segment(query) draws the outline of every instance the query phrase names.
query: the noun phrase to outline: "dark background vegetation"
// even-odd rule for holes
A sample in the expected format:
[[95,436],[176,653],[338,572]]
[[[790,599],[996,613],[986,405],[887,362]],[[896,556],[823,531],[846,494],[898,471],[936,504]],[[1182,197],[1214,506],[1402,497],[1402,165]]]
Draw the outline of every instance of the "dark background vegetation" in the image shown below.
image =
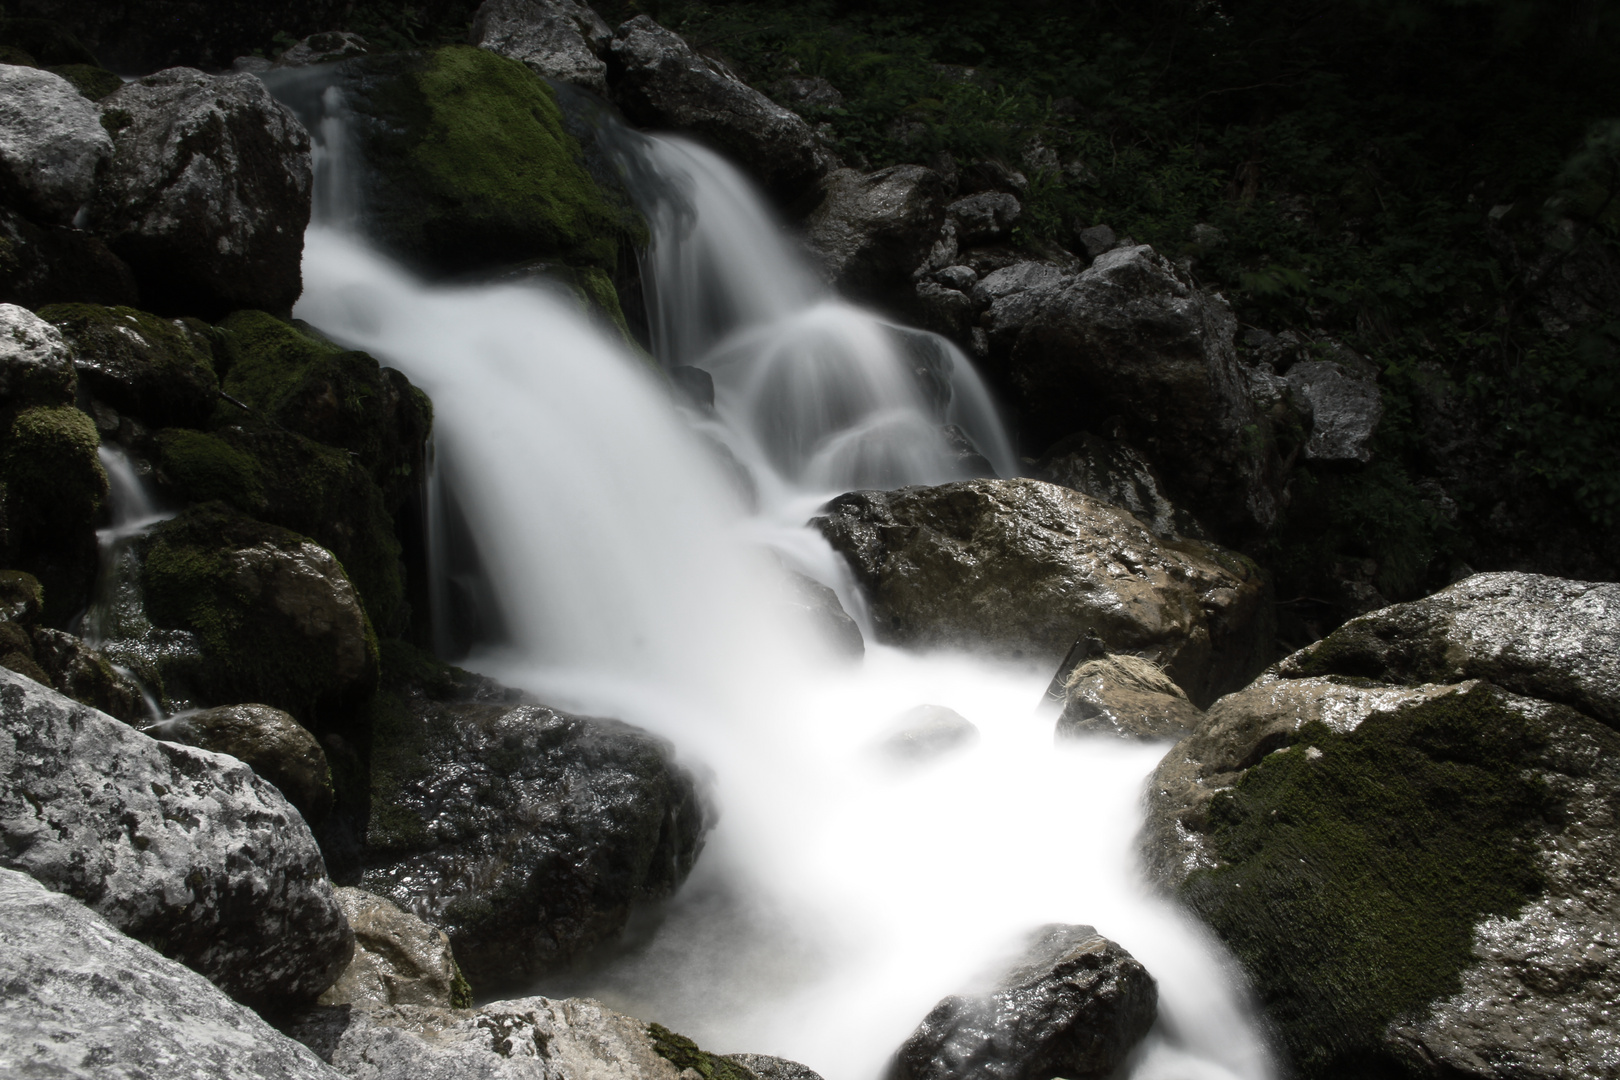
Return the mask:
[[[1354,579],[1392,600],[1418,595],[1472,569],[1531,569],[1590,578],[1613,578],[1620,511],[1620,309],[1620,76],[1620,5],[1596,0],[1041,0],[1016,4],[969,0],[602,0],[594,5],[611,25],[645,11],[771,94],[786,76],[822,76],[843,95],[838,105],[795,104],[854,168],[997,157],[1030,178],[1017,241],[1037,253],[1076,246],[1076,230],[1100,223],[1190,263],[1194,277],[1228,297],[1245,328],[1292,332],[1325,357],[1343,342],[1377,366],[1387,408],[1374,463],[1361,469],[1293,463],[1284,522],[1267,536],[1232,537],[1278,574],[1280,595],[1316,622],[1334,622],[1355,605],[1342,586]],[[354,29],[385,50],[463,40],[475,3],[296,0],[266,5],[196,0],[131,0],[86,8],[66,0],[12,0],[9,12],[62,18],[106,54],[154,66],[172,55],[225,66],[237,52],[272,54],[315,29]]]

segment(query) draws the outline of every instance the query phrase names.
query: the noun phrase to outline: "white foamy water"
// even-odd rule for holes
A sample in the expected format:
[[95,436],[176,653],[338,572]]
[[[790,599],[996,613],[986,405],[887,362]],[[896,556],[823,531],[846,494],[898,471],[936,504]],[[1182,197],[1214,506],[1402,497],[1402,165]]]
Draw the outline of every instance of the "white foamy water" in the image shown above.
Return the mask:
[[[709,370],[717,386],[712,417],[681,408],[659,376],[561,297],[522,287],[426,287],[339,230],[311,228],[298,316],[401,369],[432,396],[441,480],[460,506],[506,628],[505,645],[478,653],[468,663],[563,706],[621,717],[666,735],[709,781],[720,817],[691,881],[671,903],[636,926],[622,949],[579,977],[542,983],[539,993],[585,993],[693,1036],[709,1050],[767,1052],[801,1060],[832,1080],[875,1080],[900,1043],[941,996],[985,985],[1035,927],[1051,921],[1089,923],[1133,952],[1159,980],[1161,1021],[1130,1067],[1140,1080],[1266,1079],[1270,1070],[1232,977],[1198,929],[1139,887],[1132,857],[1142,781],[1167,747],[1102,740],[1054,746],[1052,714],[1036,712],[1049,672],[1006,670],[966,656],[920,656],[869,644],[864,664],[843,663],[782,599],[781,560],[835,585],[858,613],[837,557],[802,522],[824,497],[856,486],[935,482],[965,475],[961,456],[940,429],[953,423],[997,469],[1011,469],[1012,455],[979,379],[955,350],[839,303],[802,266],[746,184],[718,159],[685,144],[652,139],[644,151],[673,188],[669,207],[648,206],[656,237],[646,265],[659,356]],[[878,748],[903,712],[925,702],[954,709],[980,729],[981,739],[928,762],[900,764]],[[757,500],[747,503],[711,441],[722,442],[751,475]]]

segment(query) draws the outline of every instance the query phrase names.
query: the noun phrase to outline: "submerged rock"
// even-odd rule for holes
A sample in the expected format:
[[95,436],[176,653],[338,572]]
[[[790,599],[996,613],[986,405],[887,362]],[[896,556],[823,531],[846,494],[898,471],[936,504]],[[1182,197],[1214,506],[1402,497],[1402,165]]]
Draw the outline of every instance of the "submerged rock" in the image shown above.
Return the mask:
[[686,41],[645,15],[639,15],[616,29],[610,55],[610,77],[615,99],[630,120],[641,125],[690,131],[737,160],[777,197],[792,200],[806,194],[825,170],[813,130],[802,118],[750,87],[718,61],[697,54]]
[[50,890],[25,874],[0,868],[0,984],[5,986],[5,1008],[0,1011],[0,1072],[8,1076],[92,1077],[159,1077],[168,1080],[334,1080],[338,1076],[305,1047],[281,1034],[248,1008],[234,1002],[204,977],[129,937],[75,899]]
[[106,116],[116,118],[115,153],[97,192],[90,225],[136,273],[143,305],[164,314],[216,317],[241,307],[287,312],[300,293],[303,234],[309,220],[312,189],[309,136],[291,112],[273,98],[260,79],[244,74],[213,76],[188,68],[172,68],[125,85],[102,102]]
[[880,744],[884,754],[897,761],[914,762],[937,758],[978,741],[980,733],[977,727],[954,710],[939,705],[923,704],[903,713],[895,719],[897,731]]
[[233,758],[159,741],[8,671],[0,670],[0,865],[28,873],[51,888],[83,900],[117,927],[205,976],[231,996],[255,1007],[277,1008],[315,999],[349,962],[354,938],[332,893],[319,851],[304,821],[276,789]]
[[952,996],[940,1002],[901,1047],[889,1075],[890,1080],[1036,1080],[1058,1076],[1082,1080],[1103,1080],[1115,1071],[1152,1025],[1157,1012],[1157,989],[1153,978],[1129,953],[1088,926],[1054,924],[1037,931],[1026,953],[990,994],[970,997]]
[[1188,699],[1185,693],[1154,664],[1134,656],[1122,655],[1090,660],[1080,665],[1067,681],[1064,691],[1064,705],[1055,730],[1061,738],[1096,733],[1151,740],[1181,738],[1197,726],[1203,715]]
[[868,596],[876,631],[891,642],[918,648],[974,649],[1052,669],[1086,628],[1094,628],[1112,652],[1139,651],[1156,661],[1196,702],[1210,700],[1263,666],[1270,649],[1269,588],[1257,567],[1239,555],[1195,542],[1161,542],[1130,515],[1074,491],[1038,481],[984,479],[888,492],[858,491],[831,501],[814,523],[849,563]]
[[311,825],[319,825],[331,808],[333,799],[332,777],[325,754],[315,737],[286,712],[264,705],[249,704],[217,707],[183,715],[148,728],[146,734],[169,741],[183,743],[238,758],[271,783],[291,802]]
[[618,721],[573,716],[541,706],[504,703],[497,687],[473,683],[470,687],[437,687],[437,701],[422,688],[385,696],[375,712],[371,808],[361,885],[448,930],[458,960],[475,986],[498,986],[553,970],[621,930],[637,904],[664,899],[684,880],[698,856],[707,822],[694,777],[675,763],[666,742]]
[[26,212],[44,224],[67,225],[91,198],[99,168],[112,156],[113,143],[101,121],[101,111],[62,76],[34,68],[0,64],[0,166],[7,174],[7,187],[20,194]]
[[612,39],[612,30],[592,8],[575,0],[485,0],[474,15],[468,43],[520,62],[543,77],[581,85],[606,95],[607,89],[605,57]]
[[470,987],[462,976],[445,933],[378,896],[350,887],[338,887],[334,893],[356,935],[355,958],[318,1001],[323,1006],[351,1005],[364,1007],[406,1005],[466,1008],[472,1004]]
[[784,569],[784,580],[787,604],[809,622],[837,654],[853,660],[860,660],[865,654],[864,638],[858,625],[843,608],[835,591],[804,574]]

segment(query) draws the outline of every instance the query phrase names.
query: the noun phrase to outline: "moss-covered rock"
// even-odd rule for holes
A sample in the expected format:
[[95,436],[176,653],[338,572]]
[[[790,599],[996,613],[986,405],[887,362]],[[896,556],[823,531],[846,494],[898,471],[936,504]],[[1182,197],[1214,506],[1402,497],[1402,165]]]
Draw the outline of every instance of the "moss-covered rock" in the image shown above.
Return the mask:
[[68,81],[86,97],[98,102],[123,86],[123,80],[115,73],[93,64],[75,63],[51,66],[47,70],[62,77]]
[[81,384],[96,398],[152,426],[203,425],[214,411],[219,389],[207,327],[193,320],[170,320],[131,308],[80,303],[54,305],[41,309],[40,316],[55,325],[74,349],[75,365]]
[[0,570],[0,620],[25,626],[32,625],[43,610],[44,592],[37,578],[23,571],[11,570]]
[[566,132],[553,90],[522,64],[476,48],[453,45],[430,53],[364,58],[348,62],[356,82],[349,99],[365,121],[359,127],[361,150],[374,176],[368,188],[368,229],[388,250],[426,269],[450,272],[548,258],[574,266],[613,269],[625,242],[644,237],[644,225],[624,204],[608,198],[586,170],[578,142]]
[[92,418],[72,406],[37,406],[17,412],[0,437],[0,558],[37,576],[45,587],[45,620],[62,625],[86,604],[94,577],[97,555],[95,528],[108,488],[108,479],[98,457],[99,437]]
[[288,711],[313,731],[340,730],[350,727],[377,685],[377,641],[354,588],[334,555],[299,534],[252,519],[217,501],[192,508],[156,528],[141,544],[143,590],[147,614],[154,626],[195,634],[200,656],[175,658],[164,668],[164,682],[171,695],[181,692],[200,706],[255,701]]
[[149,717],[140,687],[133,679],[118,669],[100,652],[75,635],[40,626],[32,631],[34,658],[49,677],[48,685],[71,698],[127,723],[138,724]]

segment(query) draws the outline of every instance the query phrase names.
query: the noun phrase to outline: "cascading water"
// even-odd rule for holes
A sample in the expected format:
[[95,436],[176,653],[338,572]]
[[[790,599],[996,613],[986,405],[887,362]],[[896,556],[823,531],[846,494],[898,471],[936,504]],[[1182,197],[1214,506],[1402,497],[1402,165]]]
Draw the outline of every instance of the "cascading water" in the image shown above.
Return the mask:
[[[1194,926],[1138,887],[1132,857],[1140,783],[1166,747],[1099,741],[1053,747],[1051,716],[1034,712],[1048,673],[1001,669],[965,656],[919,656],[872,644],[859,668],[838,661],[784,601],[778,556],[837,585],[837,558],[801,523],[823,496],[859,485],[941,482],[968,471],[944,425],[951,424],[998,470],[1013,466],[992,407],[967,362],[933,339],[917,337],[827,297],[789,248],[747,184],[715,157],[680,141],[638,138],[643,167],[669,187],[640,193],[656,236],[645,268],[659,358],[708,369],[716,384],[716,415],[702,420],[683,408],[656,375],[557,296],[521,286],[431,287],[414,280],[322,215],[307,237],[301,318],[401,369],[433,396],[441,482],[453,493],[499,605],[506,638],[466,662],[561,705],[620,716],[671,737],[687,759],[710,773],[720,817],[692,880],[663,912],[588,976],[536,989],[589,994],[692,1035],[710,1049],[775,1053],[806,1062],[833,1080],[871,1079],[939,997],[980,984],[1043,922],[1088,922],[1132,951],[1159,980],[1161,1021],[1131,1065],[1136,1078],[1266,1077],[1270,1070],[1229,972]],[[927,701],[954,709],[980,727],[982,740],[934,761],[901,767],[877,749],[901,712]],[[758,503],[747,506],[709,441],[720,440],[752,475]]]

